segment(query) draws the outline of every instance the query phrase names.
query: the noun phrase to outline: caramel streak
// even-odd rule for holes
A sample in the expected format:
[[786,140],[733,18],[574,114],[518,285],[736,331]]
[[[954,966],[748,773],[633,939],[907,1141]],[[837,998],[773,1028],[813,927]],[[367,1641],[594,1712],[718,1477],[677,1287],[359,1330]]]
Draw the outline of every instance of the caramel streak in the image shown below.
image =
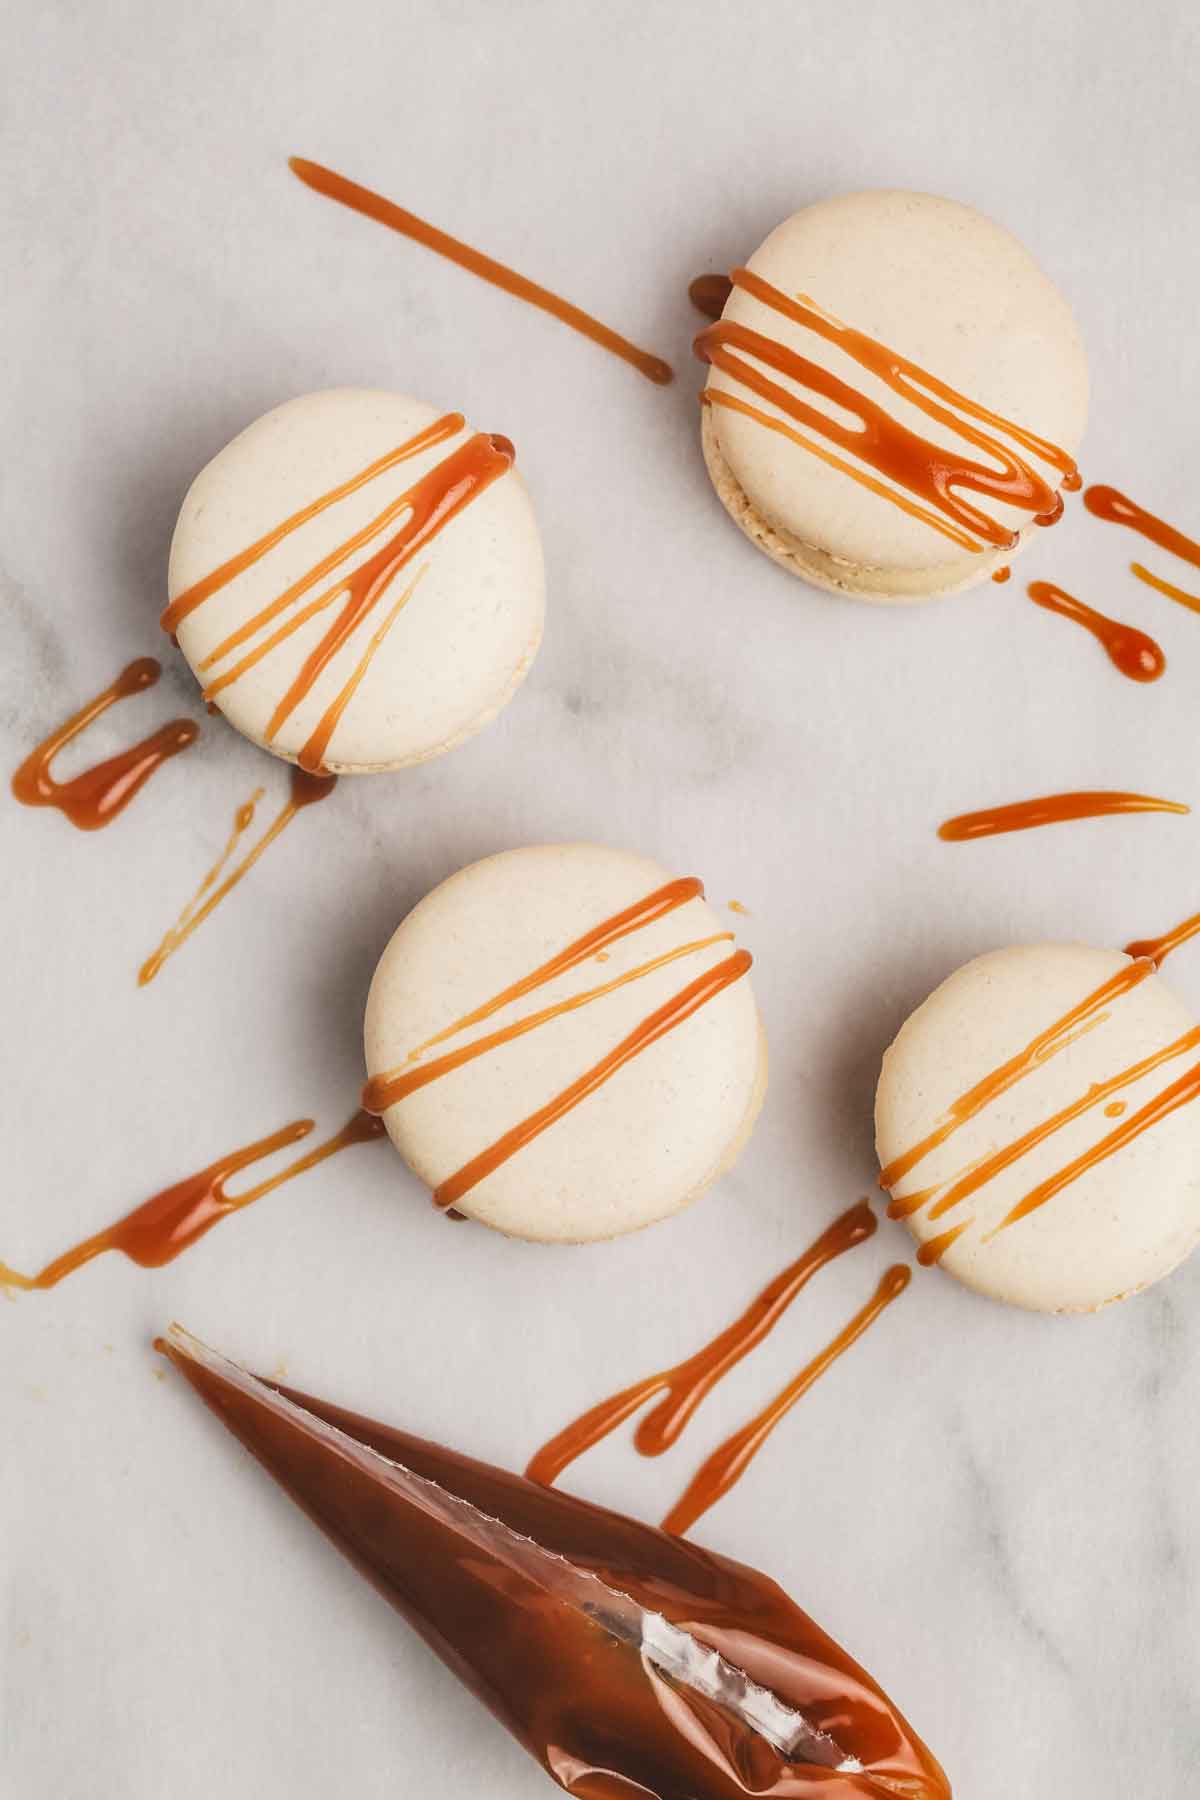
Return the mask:
[[928,1217],[935,1221],[1062,1128],[1084,1115],[1116,1092],[1135,1083],[1167,1062],[1183,1054],[1200,1043],[1200,1029],[1198,1025],[1164,1047],[1103,1081],[1093,1084],[1086,1093],[1000,1150],[984,1158],[970,1171],[953,1181],[930,1209]]
[[704,405],[717,405],[740,413],[793,442],[866,488],[897,505],[902,510],[971,552],[978,552],[981,546],[965,532],[912,499],[806,437],[785,422],[723,390],[712,388],[704,390],[700,398]]
[[923,1244],[917,1254],[918,1263],[924,1267],[936,1266],[956,1241],[975,1222],[972,1216],[946,1229]]
[[284,831],[298,812],[328,796],[336,784],[336,777],[319,778],[297,768],[293,768],[289,800],[259,840],[218,886],[213,885],[221,871],[226,865],[238,841],[253,819],[260,790],[235,813],[234,829],[223,851],[177,919],[139,971],[138,984],[144,986],[154,979],[164,964],[244,878],[267,849]]
[[1087,487],[1083,497],[1084,505],[1093,515],[1110,522],[1126,526],[1181,560],[1200,568],[1200,542],[1182,533],[1111,486],[1099,484]]
[[895,1265],[885,1273],[873,1297],[834,1339],[763,1410],[729,1438],[703,1463],[679,1500],[662,1521],[662,1530],[673,1535],[684,1535],[696,1521],[733,1487],[777,1426],[797,1402],[908,1286],[912,1272],[904,1265]]
[[960,842],[1098,816],[1149,812],[1190,813],[1189,805],[1154,797],[1120,791],[1080,791],[1047,796],[957,816],[946,821],[938,828],[938,836],[945,841]]
[[369,1113],[380,1114],[415,1091],[481,1055],[512,1041],[541,1026],[614,992],[686,955],[695,954],[718,943],[732,941],[733,933],[724,932],[685,944],[652,959],[601,985],[591,988],[472,1041],[458,1049],[419,1066],[407,1064],[370,1079],[362,1091],[362,1105]]
[[[312,501],[180,594],[164,611],[160,620],[163,631],[174,633],[181,622],[202,603],[259,560],[296,529],[400,463],[454,436],[466,424],[462,414],[452,413],[442,417],[341,484]],[[327,564],[330,568],[367,538],[357,533]],[[366,528],[366,537],[381,529],[388,513]],[[231,645],[219,647],[214,657],[223,656]],[[316,580],[325,572],[324,565],[311,579]]]
[[1154,963],[1146,959],[1128,962],[1037,1035],[1022,1050],[982,1078],[953,1102],[939,1123],[915,1145],[881,1170],[879,1186],[888,1191],[968,1120],[1062,1050],[1078,1035],[1077,1028],[1087,1024],[1110,1003],[1154,973]]
[[733,291],[733,284],[727,275],[716,273],[708,273],[697,277],[689,284],[688,295],[693,306],[705,316],[713,320],[719,319]]
[[1200,595],[1194,595],[1154,575],[1136,560],[1129,566],[1136,577],[1151,588],[1193,612],[1200,613]]
[[21,764],[11,779],[12,794],[23,806],[56,808],[79,830],[94,831],[107,825],[120,814],[160,766],[196,741],[199,729],[189,720],[177,719],[159,728],[152,735],[64,783],[54,780],[51,765],[59,753],[116,703],[157,684],[162,666],[153,658],[140,658],[126,666],[117,679],[46,738]]
[[623,360],[652,382],[663,386],[673,379],[673,370],[665,361],[643,350],[584,311],[508,267],[455,238],[388,199],[316,163],[297,157],[289,158],[289,167],[309,188],[413,240],[482,279],[545,312]]
[[878,1226],[868,1203],[864,1200],[843,1214],[799,1257],[770,1282],[735,1321],[687,1360],[642,1380],[589,1410],[538,1450],[526,1469],[527,1478],[550,1486],[569,1464],[612,1432],[649,1399],[661,1393],[666,1396],[643,1421],[634,1440],[642,1455],[657,1456],[674,1444],[708,1393],[768,1335],[813,1276],[829,1263],[870,1238]]
[[628,1062],[678,1026],[748,971],[753,960],[747,951],[739,951],[703,973],[647,1017],[610,1052],[548,1102],[441,1183],[433,1195],[434,1205],[444,1208],[452,1206],[481,1181],[603,1085]]
[[507,1005],[542,986],[633,932],[649,926],[694,898],[703,897],[703,886],[697,877],[687,877],[671,881],[586,932],[533,971],[420,1044],[410,1055],[408,1061],[414,1061],[426,1051],[493,1015]]
[[1200,913],[1196,913],[1168,932],[1157,938],[1136,941],[1126,947],[1126,954],[1133,957],[1148,958],[1158,967],[1172,951],[1182,946],[1200,931]]
[[344,712],[399,613],[411,598],[429,565],[425,564],[398,597],[373,635],[350,677],[330,705],[298,754],[298,766],[313,774],[320,774],[325,753]]
[[1089,1170],[1118,1152],[1148,1129],[1200,1096],[1200,1063],[1197,1063],[1145,1105],[1123,1120],[1118,1127],[1086,1152],[1031,1190],[983,1240],[987,1243],[1002,1230],[1034,1212]]
[[1033,581],[1027,589],[1030,598],[1038,606],[1081,625],[1099,642],[1118,671],[1129,679],[1145,683],[1159,679],[1165,671],[1166,659],[1161,647],[1146,633],[1103,614],[1051,582]]

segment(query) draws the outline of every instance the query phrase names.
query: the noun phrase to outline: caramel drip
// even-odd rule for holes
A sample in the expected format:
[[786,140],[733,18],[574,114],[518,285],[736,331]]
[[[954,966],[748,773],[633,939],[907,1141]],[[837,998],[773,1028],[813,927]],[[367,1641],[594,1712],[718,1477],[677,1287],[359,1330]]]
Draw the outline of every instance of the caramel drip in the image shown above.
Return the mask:
[[634,1439],[642,1455],[657,1456],[674,1444],[704,1399],[737,1364],[766,1338],[813,1276],[833,1260],[871,1238],[878,1226],[868,1203],[864,1200],[840,1216],[804,1253],[771,1281],[734,1322],[686,1360],[638,1382],[593,1407],[545,1444],[532,1458],[525,1472],[528,1478],[550,1486],[569,1464],[610,1434],[652,1397],[665,1396],[641,1424]]
[[310,774],[321,774],[323,758],[333,734],[344,712],[396,618],[412,596],[428,566],[424,564],[412,582],[400,594],[371,638],[352,674],[330,705],[298,754],[298,765]]
[[670,364],[640,348],[563,298],[450,235],[379,194],[319,164],[293,156],[288,161],[292,172],[310,188],[426,247],[478,277],[545,312],[628,363],[653,383],[664,386],[674,378]]
[[1157,938],[1136,941],[1126,947],[1126,953],[1132,957],[1148,959],[1160,967],[1166,957],[1200,932],[1200,913],[1196,913],[1168,932]]
[[446,1179],[433,1193],[434,1204],[441,1208],[451,1207],[480,1182],[615,1075],[620,1068],[678,1026],[748,971],[753,961],[748,952],[739,951],[696,978],[648,1016],[599,1061],[545,1104]]
[[427,1063],[414,1066],[410,1064],[368,1081],[362,1092],[363,1109],[373,1114],[381,1114],[413,1092],[480,1056],[617,990],[684,956],[695,954],[720,942],[732,941],[732,933],[725,932],[681,945],[650,960],[601,985],[591,988],[472,1041]]
[[[486,1019],[510,1004],[572,969],[626,936],[650,925],[691,900],[703,896],[703,886],[697,877],[686,877],[673,880],[587,931],[533,971],[423,1042],[409,1056],[410,1063],[439,1044]],[[393,1070],[375,1080],[388,1081],[400,1070]]]
[[189,747],[198,737],[198,727],[187,719],[172,720],[145,739],[66,782],[57,782],[50,766],[57,755],[117,702],[156,685],[162,666],[151,657],[131,661],[114,682],[52,733],[24,760],[11,779],[13,796],[25,806],[57,808],[78,830],[93,831],[112,823],[161,765]]
[[1190,813],[1189,805],[1159,798],[1120,791],[1077,791],[1042,797],[957,816],[944,822],[938,829],[938,836],[947,841],[965,841],[1095,816],[1149,812]]
[[937,1266],[954,1243],[974,1222],[973,1217],[969,1217],[926,1241],[919,1250],[917,1260],[924,1267]]
[[[832,442],[923,503],[954,529],[947,535],[974,534],[983,544],[969,540],[971,547],[1013,548],[1018,536],[962,496],[960,489],[990,497],[1032,514],[1038,523],[1051,523],[1062,513],[1061,495],[1011,444],[1041,459],[1065,477],[1075,473],[1074,461],[1060,448],[973,401],[882,344],[825,313],[803,296],[793,299],[745,268],[732,272],[733,285],[790,320],[836,346],[902,398],[999,463],[999,469],[964,454],[957,455],[908,428],[856,388],[773,338],[724,317],[701,332],[695,341],[695,354],[822,438]],[[763,374],[760,363],[862,421],[859,430],[845,425]]]
[[735,1485],[776,1427],[798,1401],[909,1285],[912,1271],[901,1263],[886,1271],[873,1297],[817,1356],[813,1358],[766,1408],[730,1437],[705,1461],[662,1523],[662,1530],[673,1535],[682,1535]]
[[1011,577],[1011,568],[1007,565],[999,568],[994,571],[991,577],[992,581],[999,584],[1005,583],[1009,581]]
[[153,980],[167,961],[242,880],[301,810],[324,799],[332,792],[338,778],[317,776],[295,766],[291,773],[290,798],[256,844],[218,885],[218,880],[255,815],[256,807],[263,791],[260,787],[235,813],[233,827],[223,850],[153,954],[143,963],[137,979],[141,987]]
[[[462,414],[452,413],[442,417],[326,493],[313,500],[176,597],[165,609],[159,621],[163,630],[173,636],[181,622],[201,604],[251,567],[295,530],[399,464],[456,435],[466,424]],[[401,507],[399,502],[324,560],[307,578],[310,586],[370,538]],[[208,661],[218,659],[248,632],[221,646]]]
[[1196,1027],[1104,1081],[1092,1085],[1086,1093],[998,1151],[980,1160],[972,1169],[953,1181],[930,1209],[929,1219],[938,1219],[1051,1136],[1098,1105],[1109,1096],[1135,1083],[1159,1067],[1200,1044],[1200,1027]]
[[337,1134],[241,1195],[230,1196],[224,1185],[237,1172],[306,1137],[314,1129],[312,1119],[297,1120],[276,1132],[222,1158],[197,1173],[151,1197],[108,1228],[85,1239],[47,1265],[35,1276],[25,1276],[0,1263],[0,1284],[28,1291],[50,1289],[98,1256],[116,1250],[143,1268],[158,1268],[172,1261],[224,1218],[247,1207],[270,1192],[343,1149],[382,1135],[381,1123],[358,1111]]
[[1142,631],[1101,613],[1052,583],[1036,580],[1028,585],[1028,594],[1035,604],[1081,625],[1096,638],[1120,673],[1132,680],[1145,683],[1160,679],[1166,667],[1165,655],[1155,640]]
[[1154,973],[1154,963],[1148,959],[1128,962],[1037,1035],[1025,1047],[962,1094],[949,1107],[939,1123],[917,1143],[881,1170],[879,1186],[888,1192],[926,1156],[948,1140],[954,1132],[1032,1072],[1041,1067],[1078,1037],[1080,1028],[1090,1029],[1108,1016],[1102,1009]]
[[1129,1116],[1113,1131],[1024,1196],[983,1240],[988,1243],[1001,1230],[1028,1216],[1088,1171],[1111,1156],[1178,1109],[1200,1097],[1200,1063],[1197,1063],[1155,1097]]
[[1134,561],[1130,566],[1132,571],[1143,583],[1189,610],[1200,614],[1200,595],[1194,595],[1163,579],[1154,575],[1138,562]]
[[733,284],[728,276],[717,273],[707,273],[697,277],[689,284],[688,293],[692,305],[702,314],[713,321],[720,318],[733,290]]
[[[1181,560],[1200,569],[1200,543],[1179,531],[1145,509],[1111,486],[1096,485],[1088,487],[1083,496],[1084,504],[1093,515],[1104,520],[1126,526]],[[1190,595],[1153,575],[1137,562],[1131,567],[1139,579],[1190,609],[1200,611],[1200,596]]]

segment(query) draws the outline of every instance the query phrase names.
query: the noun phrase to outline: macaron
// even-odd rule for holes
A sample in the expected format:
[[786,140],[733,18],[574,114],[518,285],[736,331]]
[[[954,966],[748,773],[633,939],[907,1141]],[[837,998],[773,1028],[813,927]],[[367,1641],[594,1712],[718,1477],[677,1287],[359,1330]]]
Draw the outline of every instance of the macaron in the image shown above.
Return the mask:
[[818,588],[877,602],[914,601],[967,589],[1004,567],[1061,508],[1060,488],[1078,486],[1074,459],[1086,422],[1088,387],[1086,356],[1067,302],[1021,244],[1002,227],[967,206],[930,195],[880,190],[846,195],[805,208],[781,223],[733,278],[723,316],[699,334],[695,350],[710,366],[702,407],[702,444],[707,467],[722,504],[752,542],[780,565]]
[[528,671],[540,642],[544,609],[544,561],[533,509],[507,438],[473,430],[459,413],[442,413],[421,401],[389,392],[337,388],[292,399],[254,422],[200,471],[184,499],[171,546],[165,628],[174,635],[209,700],[249,740],[313,772],[360,773],[395,769],[436,756],[474,734],[501,710]]
[[371,985],[365,1013],[366,1108],[383,1116],[390,1139],[441,1206],[515,1237],[554,1242],[600,1241],[642,1228],[682,1210],[733,1164],[749,1135],[767,1086],[765,1040],[747,971],[751,959],[705,901],[699,879],[674,874],[645,856],[591,844],[559,844],[512,850],[470,865],[434,889],[401,923],[384,951]]
[[1075,944],[1008,947],[980,956],[951,975],[908,1019],[884,1057],[876,1098],[877,1147],[893,1216],[904,1216],[926,1263],[934,1262],[971,1288],[1016,1306],[1053,1313],[1090,1312],[1146,1288],[1178,1266],[1200,1239],[1200,1097],[1200,1025],[1147,959]]

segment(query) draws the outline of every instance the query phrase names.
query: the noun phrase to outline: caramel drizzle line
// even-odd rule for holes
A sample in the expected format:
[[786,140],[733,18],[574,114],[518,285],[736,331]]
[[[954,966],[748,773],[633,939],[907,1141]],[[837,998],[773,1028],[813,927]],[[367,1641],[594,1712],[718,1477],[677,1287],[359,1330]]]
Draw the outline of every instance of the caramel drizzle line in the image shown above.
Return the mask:
[[975,1222],[973,1215],[927,1240],[917,1252],[917,1260],[924,1268],[937,1265],[959,1237]]
[[1136,958],[1147,958],[1157,966],[1161,966],[1166,957],[1200,932],[1200,911],[1186,919],[1177,926],[1160,937],[1136,941],[1126,946],[1126,954]]
[[[1200,568],[1200,544],[1142,507],[1115,488],[1105,485],[1092,485],[1083,494],[1084,504],[1093,515],[1107,521],[1127,526],[1183,561]],[[1136,577],[1152,588],[1191,610],[1200,612],[1200,596],[1190,594],[1154,575],[1137,561],[1130,566]]]
[[[582,963],[624,937],[655,922],[694,898],[703,896],[703,885],[697,877],[686,877],[669,882],[581,935],[537,968],[420,1044],[408,1057],[410,1064],[430,1049],[494,1015],[498,1011]],[[375,1110],[369,1102],[371,1088],[390,1081],[402,1072],[400,1066],[371,1079],[364,1091],[363,1103],[367,1110]]]
[[[192,611],[255,563],[303,524],[364,486],[394,466],[450,438],[463,428],[465,421],[461,413],[446,414],[425,429],[296,512],[179,595],[166,607],[159,620],[163,630],[171,635]],[[390,508],[361,532],[350,539],[311,573],[310,585],[374,534],[393,515]],[[208,660],[221,657],[248,632],[249,628],[218,648]]]
[[288,164],[293,173],[311,189],[413,240],[482,279],[545,312],[620,358],[657,385],[666,385],[674,379],[670,364],[646,351],[553,292],[455,238],[388,199],[315,162],[292,156]]
[[614,1076],[622,1066],[677,1027],[749,970],[753,959],[745,950],[739,951],[696,978],[648,1016],[599,1061],[547,1103],[460,1168],[435,1190],[432,1200],[439,1209],[452,1206],[482,1180]]
[[1027,593],[1036,605],[1082,626],[1099,642],[1115,667],[1129,679],[1145,683],[1159,679],[1165,671],[1166,659],[1161,647],[1146,633],[1104,614],[1053,583],[1044,581],[1034,581],[1028,584]]
[[155,658],[139,658],[127,665],[113,682],[40,743],[21,764],[10,781],[14,797],[24,806],[56,808],[79,830],[92,831],[106,826],[123,811],[160,765],[193,744],[199,735],[197,726],[187,719],[174,719],[143,740],[62,784],[54,780],[50,766],[57,755],[117,702],[156,685],[162,668]]
[[836,1219],[818,1239],[763,1289],[740,1316],[690,1358],[638,1382],[594,1406],[541,1447],[527,1465],[526,1478],[551,1486],[567,1466],[609,1435],[646,1402],[660,1393],[665,1397],[642,1421],[633,1440],[641,1455],[658,1456],[675,1443],[702,1402],[721,1380],[767,1337],[814,1275],[834,1260],[872,1237],[878,1226],[869,1204],[863,1200]]
[[326,750],[346,708],[364,677],[375,655],[399,613],[408,603],[430,565],[424,564],[411,582],[400,594],[371,638],[354,671],[329,706],[298,754],[298,765],[312,775],[320,772]]
[[236,887],[301,810],[326,798],[336,785],[337,777],[319,777],[298,768],[293,768],[289,799],[259,840],[218,886],[214,886],[246,830],[251,826],[263,789],[259,787],[235,813],[233,826],[225,847],[152,955],[140,967],[137,985],[145,986],[156,977],[165,963]]
[[[953,522],[997,548],[1013,548],[1018,537],[953,491],[962,487],[1033,512],[1038,523],[1050,523],[1062,513],[1062,498],[1021,456],[979,426],[1002,432],[1069,478],[1077,475],[1074,461],[1064,450],[976,403],[874,339],[824,313],[803,295],[794,300],[747,269],[736,269],[730,280],[763,304],[834,344],[903,398],[1000,462],[1000,472],[964,456],[951,463],[947,451],[886,415],[849,384],[768,336],[723,318],[695,338],[695,353],[772,403],[797,421],[865,461],[906,489],[929,500]],[[861,418],[863,430],[856,432],[806,403],[730,352],[728,345],[742,351]],[[921,482],[911,473],[908,463],[921,470]]]
[[987,1106],[1074,1041],[1080,1027],[1092,1028],[1101,1021],[1102,1009],[1154,973],[1155,964],[1147,958],[1127,963],[1037,1035],[1021,1050],[958,1097],[930,1133],[880,1171],[879,1186],[889,1192],[917,1164]]
[[362,1091],[365,1109],[373,1113],[382,1113],[411,1093],[470,1061],[555,1019],[576,1010],[685,956],[697,953],[718,943],[733,941],[733,933],[724,932],[690,942],[664,953],[605,983],[587,990],[474,1040],[459,1049],[416,1067],[404,1067],[389,1075],[372,1078]]
[[1058,1131],[1094,1108],[1111,1095],[1136,1082],[1159,1067],[1200,1044],[1200,1029],[1198,1025],[1161,1049],[1150,1054],[1105,1080],[1092,1085],[1086,1093],[1000,1150],[980,1160],[972,1169],[953,1180],[929,1211],[929,1220],[936,1220]]
[[975,552],[980,548],[969,535],[943,520],[934,512],[890,488],[884,483],[833,453],[826,450],[782,421],[734,395],[718,389],[705,389],[701,396],[701,405],[716,405],[739,412],[798,445],[829,465],[850,477],[971,552]]
[[220,1159],[194,1175],[151,1197],[108,1228],[87,1238],[46,1265],[36,1276],[26,1276],[0,1263],[0,1285],[27,1291],[51,1289],[72,1273],[108,1251],[118,1251],[143,1268],[164,1267],[224,1218],[241,1210],[345,1148],[383,1135],[381,1123],[357,1111],[340,1131],[279,1171],[238,1196],[227,1195],[224,1183],[237,1172],[306,1137],[314,1127],[313,1119],[298,1119],[274,1133]]
[[955,816],[939,825],[937,836],[945,841],[961,842],[1095,816],[1151,812],[1164,812],[1184,815],[1190,813],[1190,805],[1160,798],[1121,791],[1081,791],[1052,795]]
[[673,1535],[682,1535],[736,1483],[779,1423],[812,1386],[910,1284],[911,1270],[901,1263],[886,1271],[872,1299],[850,1320],[840,1333],[781,1391],[771,1403],[728,1439],[703,1463],[679,1499],[662,1521],[661,1529]]

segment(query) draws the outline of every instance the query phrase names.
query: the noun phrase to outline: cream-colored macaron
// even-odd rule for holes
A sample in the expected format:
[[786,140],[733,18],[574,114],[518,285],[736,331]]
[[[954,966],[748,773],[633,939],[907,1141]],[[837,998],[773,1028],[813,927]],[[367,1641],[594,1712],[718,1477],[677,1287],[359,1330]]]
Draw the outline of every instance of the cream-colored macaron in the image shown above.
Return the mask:
[[676,877],[644,856],[586,843],[522,848],[470,865],[434,889],[398,927],[382,956],[370,988],[365,1017],[366,1105],[382,1113],[393,1144],[442,1204],[517,1238],[569,1242],[605,1239],[649,1225],[682,1209],[732,1164],[747,1139],[766,1090],[765,1041],[746,969],[750,960],[706,903],[698,880]]
[[541,639],[544,605],[543,555],[531,504],[508,440],[474,432],[459,414],[441,414],[423,402],[390,392],[338,389],[309,394],[281,405],[247,428],[200,472],[183,502],[171,547],[165,628],[172,631],[206,693],[242,734],[285,759],[338,774],[390,770],[433,757],[475,733],[504,706],[529,668]]
[[1143,1289],[1172,1270],[1200,1240],[1200,1073],[1200,1026],[1147,960],[1135,962],[1124,953],[1069,944],[1005,948],[979,957],[954,973],[910,1016],[884,1057],[876,1102],[877,1148],[894,1211],[904,1215],[923,1253],[972,1288],[1018,1306],[1049,1312],[1089,1312]]
[[[1036,533],[1035,514],[1054,509],[1064,477],[1075,486],[1072,460],[1085,426],[1088,391],[1086,356],[1067,303],[1019,242],[998,224],[962,204],[928,195],[882,190],[847,195],[808,207],[780,224],[748,261],[749,279],[737,275],[721,320],[697,338],[697,353],[712,361],[702,411],[702,448],[718,495],[741,530],[776,562],[818,587],[872,601],[912,601],[968,588],[998,570]],[[953,479],[971,463],[995,475],[1015,457],[1034,483],[1018,505]],[[812,365],[814,376],[771,360],[779,349]],[[963,399],[996,416],[996,423],[965,411]],[[762,390],[764,380],[786,395],[783,402]],[[954,392],[932,393],[919,374]],[[874,342],[864,362],[858,333]],[[717,365],[733,357],[742,373]]]

